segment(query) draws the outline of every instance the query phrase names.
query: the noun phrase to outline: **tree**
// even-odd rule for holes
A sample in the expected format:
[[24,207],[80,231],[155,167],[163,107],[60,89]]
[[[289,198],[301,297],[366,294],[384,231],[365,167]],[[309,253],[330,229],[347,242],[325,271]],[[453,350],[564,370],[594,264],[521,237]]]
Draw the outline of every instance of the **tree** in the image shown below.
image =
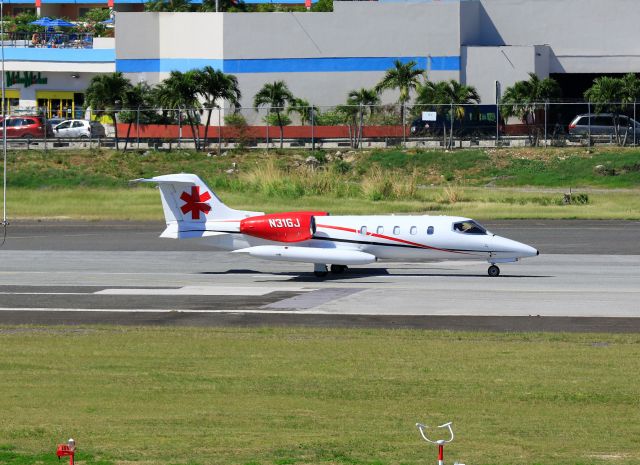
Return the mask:
[[157,104],[164,108],[171,110],[177,109],[180,119],[183,111],[186,115],[188,123],[192,131],[195,149],[199,150],[199,134],[196,128],[196,112],[201,106],[198,97],[200,89],[200,85],[198,79],[199,75],[197,71],[192,70],[184,73],[177,71],[171,71],[170,76],[155,87],[154,94]]
[[401,105],[401,118],[404,123],[404,106],[410,99],[410,94],[421,82],[421,78],[426,78],[425,71],[421,69],[415,68],[418,64],[413,60],[403,64],[400,60],[394,60],[394,67],[387,70],[384,77],[375,87],[376,92],[379,94],[388,89],[398,89],[399,93],[398,103]]
[[191,0],[151,0],[145,4],[145,11],[158,12],[187,12],[194,11],[194,8],[190,1]]
[[605,111],[613,113],[614,135],[616,143],[620,144],[619,122],[620,104],[623,99],[623,82],[621,79],[603,76],[595,79],[593,84],[584,94],[585,98],[590,102],[594,103],[596,112],[599,113]]
[[85,98],[87,104],[91,106],[94,112],[98,115],[104,114],[110,117],[113,122],[115,130],[115,146],[118,151],[118,131],[116,117],[117,112],[121,109],[127,91],[131,88],[131,84],[129,80],[125,78],[121,72],[114,72],[116,73],[98,75],[93,77],[86,91]]
[[198,83],[198,93],[204,100],[203,104],[207,112],[207,117],[205,127],[203,148],[207,148],[208,138],[208,132],[212,114],[214,108],[220,108],[219,101],[227,101],[234,109],[240,106],[241,92],[239,87],[237,78],[233,75],[227,74],[219,70],[215,70],[211,66],[207,66],[202,69],[195,72]]
[[294,98],[287,110],[287,115],[290,115],[292,113],[296,113],[299,115],[301,124],[304,125],[311,122],[312,118],[317,114],[317,108],[311,105],[307,100],[300,98]]
[[269,106],[268,113],[275,113],[280,130],[280,148],[283,148],[283,122],[281,112],[285,110],[287,105],[293,103],[295,98],[284,81],[276,81],[272,83],[266,83],[258,92],[254,97],[254,101],[253,104],[257,112],[261,106],[267,105]]
[[124,107],[129,110],[128,125],[126,138],[123,152],[126,152],[132,126],[134,119],[139,125],[139,120],[138,116],[141,108],[146,104],[149,99],[151,92],[150,86],[145,82],[139,82],[139,83],[126,89],[124,93]]
[[[245,2],[241,0],[218,0],[218,12],[247,12],[247,6]],[[200,8],[200,12],[216,12],[216,0],[204,0]]]
[[362,136],[364,119],[364,115],[368,112],[369,118],[377,110],[376,106],[380,104],[380,97],[375,89],[360,88],[360,89],[350,91],[347,97],[346,104],[339,107],[339,109],[345,116],[348,123],[352,147],[356,148],[360,146],[362,140]]
[[528,136],[532,145],[537,145],[539,136],[539,131],[536,127],[536,110],[545,102],[554,100],[561,96],[561,90],[559,84],[554,79],[550,78],[541,79],[534,73],[529,73],[529,80],[525,81],[518,81],[512,86],[506,89],[501,99],[501,111],[506,117],[511,116],[517,116],[528,128]]
[[444,144],[447,145],[447,139],[446,116],[448,114],[449,108],[447,97],[448,89],[447,83],[444,81],[437,82],[427,81],[423,85],[419,85],[417,89],[417,96],[415,102],[415,107],[421,111],[427,109],[436,111],[441,117],[443,128],[442,128],[444,140]]
[[313,12],[332,12],[333,10],[333,0],[319,0],[314,4],[312,5],[311,10]]

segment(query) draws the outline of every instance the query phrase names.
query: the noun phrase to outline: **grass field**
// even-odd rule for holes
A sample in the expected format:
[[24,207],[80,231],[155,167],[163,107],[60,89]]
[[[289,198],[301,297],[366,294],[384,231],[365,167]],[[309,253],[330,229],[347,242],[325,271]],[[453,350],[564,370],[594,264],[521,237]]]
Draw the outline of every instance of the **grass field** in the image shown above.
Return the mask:
[[[41,152],[29,151],[10,153],[8,207],[10,218],[134,219],[153,220],[163,218],[158,197],[149,186],[127,187],[130,179],[174,172],[192,172],[201,176],[231,206],[242,209],[272,211],[296,209],[323,209],[335,214],[398,213],[433,213],[461,215],[484,219],[529,218],[640,219],[640,151],[633,149],[566,149],[466,150],[448,153],[440,151],[406,151],[394,150],[336,154],[332,152],[316,152],[312,155],[319,163],[311,168],[305,161],[310,152],[232,152],[220,157],[190,152],[119,153],[111,151]],[[562,196],[570,190],[586,196],[583,204],[564,205]]]
[[638,358],[640,354],[640,335],[500,334],[461,333],[397,330],[88,328],[21,328],[0,328],[0,411],[0,464],[54,463],[55,444],[73,436],[79,445],[81,463],[117,464],[360,465],[419,465],[435,462],[436,449],[421,442],[414,425],[418,420],[433,426],[453,419],[457,439],[446,449],[447,464],[457,460],[472,465],[591,465],[640,463],[640,410]]

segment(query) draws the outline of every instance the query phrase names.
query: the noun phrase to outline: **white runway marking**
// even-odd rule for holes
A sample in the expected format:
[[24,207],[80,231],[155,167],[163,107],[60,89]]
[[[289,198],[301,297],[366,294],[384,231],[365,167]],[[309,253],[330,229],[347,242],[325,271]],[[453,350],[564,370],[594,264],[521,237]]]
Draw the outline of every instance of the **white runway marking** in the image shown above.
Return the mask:
[[113,288],[101,290],[93,293],[99,295],[163,295],[167,296],[180,295],[221,296],[259,296],[266,295],[273,292],[309,292],[317,289],[301,287],[292,287],[290,286],[281,288],[273,287],[264,287],[244,286],[240,287],[224,286],[185,286],[180,288],[168,288],[164,289],[160,288]]

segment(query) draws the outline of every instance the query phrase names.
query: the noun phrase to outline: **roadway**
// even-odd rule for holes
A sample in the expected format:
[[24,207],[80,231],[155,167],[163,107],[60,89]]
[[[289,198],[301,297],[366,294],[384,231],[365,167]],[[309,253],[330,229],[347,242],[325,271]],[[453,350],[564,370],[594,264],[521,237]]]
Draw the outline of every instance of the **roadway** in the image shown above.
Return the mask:
[[0,324],[137,324],[206,326],[229,325],[290,325],[450,329],[455,330],[640,332],[640,222],[622,221],[484,221],[485,226],[498,234],[527,243],[541,250],[541,255],[518,263],[501,265],[502,275],[496,279],[486,276],[487,264],[476,262],[378,263],[319,280],[312,275],[310,265],[263,261],[213,250],[193,242],[158,239],[163,223],[101,222],[18,222],[9,226],[6,242],[0,249]]

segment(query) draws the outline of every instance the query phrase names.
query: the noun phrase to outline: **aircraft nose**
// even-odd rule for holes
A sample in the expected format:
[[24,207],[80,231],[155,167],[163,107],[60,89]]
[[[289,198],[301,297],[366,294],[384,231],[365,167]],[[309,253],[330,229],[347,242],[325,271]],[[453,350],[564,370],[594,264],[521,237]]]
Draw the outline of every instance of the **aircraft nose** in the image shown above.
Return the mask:
[[501,249],[502,255],[508,254],[511,256],[519,258],[538,256],[540,251],[526,244],[502,237],[496,236],[497,241],[494,241],[494,245],[499,246],[495,249]]

